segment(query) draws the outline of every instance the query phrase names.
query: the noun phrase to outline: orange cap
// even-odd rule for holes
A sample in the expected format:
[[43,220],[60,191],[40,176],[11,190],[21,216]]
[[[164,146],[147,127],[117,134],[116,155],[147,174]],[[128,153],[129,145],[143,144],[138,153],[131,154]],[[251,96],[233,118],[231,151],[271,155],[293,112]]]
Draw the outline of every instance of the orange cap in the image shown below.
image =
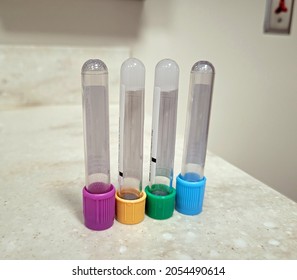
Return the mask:
[[129,200],[123,199],[119,197],[118,192],[116,192],[116,218],[120,223],[127,224],[136,224],[141,222],[144,218],[145,213],[145,209],[146,193],[141,191],[140,198],[133,200]]

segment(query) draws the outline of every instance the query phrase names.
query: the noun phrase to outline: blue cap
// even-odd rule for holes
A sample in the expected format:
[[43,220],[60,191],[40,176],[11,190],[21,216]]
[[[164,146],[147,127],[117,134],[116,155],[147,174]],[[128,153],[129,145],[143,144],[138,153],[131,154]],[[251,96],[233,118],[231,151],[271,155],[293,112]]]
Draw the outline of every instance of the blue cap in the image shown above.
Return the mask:
[[176,179],[176,203],[175,207],[177,211],[183,214],[188,215],[196,215],[202,212],[202,208],[203,204],[206,181],[206,178],[204,177],[199,181],[195,182],[191,182],[184,180],[180,173]]

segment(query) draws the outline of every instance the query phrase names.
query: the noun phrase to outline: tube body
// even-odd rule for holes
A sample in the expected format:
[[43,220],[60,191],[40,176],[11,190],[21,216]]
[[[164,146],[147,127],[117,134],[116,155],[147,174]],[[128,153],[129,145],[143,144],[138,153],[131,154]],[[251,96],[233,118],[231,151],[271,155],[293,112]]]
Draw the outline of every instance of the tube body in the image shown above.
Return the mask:
[[82,78],[82,93],[83,115],[85,162],[85,184],[88,191],[94,194],[101,194],[109,191],[111,187],[110,180],[109,127],[109,112],[108,89],[108,70],[104,62],[98,59],[92,59],[87,61],[86,61],[82,68],[81,74]]
[[214,79],[214,68],[212,64],[206,61],[199,61],[193,65],[191,72],[189,93],[188,102],[186,122],[184,144],[182,165],[181,176],[183,180],[190,182],[196,182],[202,180],[204,176],[204,168],[207,148],[208,132],[211,107],[213,83]]
[[150,174],[149,178],[150,182],[149,187],[152,194],[163,196],[169,194],[172,187],[173,174],[175,149],[176,129],[177,108],[178,94],[179,70],[177,63],[169,59],[162,60],[156,65],[155,74],[154,99],[153,104],[152,132],[151,147],[151,151]]
[[119,191],[118,193],[121,198],[127,200],[139,199],[142,191],[143,156],[143,136],[144,114],[145,80],[145,68],[142,62],[135,58],[129,58],[122,64],[121,69],[120,107],[119,150]]

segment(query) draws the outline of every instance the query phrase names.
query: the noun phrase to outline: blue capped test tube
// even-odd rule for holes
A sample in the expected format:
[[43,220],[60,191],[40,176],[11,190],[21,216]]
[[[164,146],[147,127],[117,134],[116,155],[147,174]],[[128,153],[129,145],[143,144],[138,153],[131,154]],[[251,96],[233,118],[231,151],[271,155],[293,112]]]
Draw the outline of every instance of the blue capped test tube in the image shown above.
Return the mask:
[[199,61],[193,65],[191,72],[186,121],[184,144],[182,164],[182,169],[176,181],[176,210],[187,215],[194,215],[199,214],[202,210],[205,189],[206,179],[204,175],[204,169],[206,156],[208,135],[211,106],[215,70],[213,65],[207,61]]

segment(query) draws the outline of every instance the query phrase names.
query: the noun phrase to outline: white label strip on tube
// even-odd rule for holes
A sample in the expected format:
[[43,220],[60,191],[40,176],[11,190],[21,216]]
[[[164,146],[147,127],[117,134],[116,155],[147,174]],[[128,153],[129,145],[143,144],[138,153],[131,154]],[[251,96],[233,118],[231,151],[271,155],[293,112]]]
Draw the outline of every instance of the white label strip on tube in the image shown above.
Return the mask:
[[125,86],[123,85],[121,85],[120,100],[120,117],[119,124],[120,122],[119,137],[119,170],[120,186],[123,179],[123,160],[124,150],[123,152],[124,146],[124,127],[125,109]]
[[154,95],[153,114],[152,134],[152,138],[151,157],[151,170],[150,179],[151,183],[155,183],[154,182],[156,171],[156,163],[158,138],[158,131],[159,119],[160,99],[160,91],[161,91],[160,87],[155,87]]

